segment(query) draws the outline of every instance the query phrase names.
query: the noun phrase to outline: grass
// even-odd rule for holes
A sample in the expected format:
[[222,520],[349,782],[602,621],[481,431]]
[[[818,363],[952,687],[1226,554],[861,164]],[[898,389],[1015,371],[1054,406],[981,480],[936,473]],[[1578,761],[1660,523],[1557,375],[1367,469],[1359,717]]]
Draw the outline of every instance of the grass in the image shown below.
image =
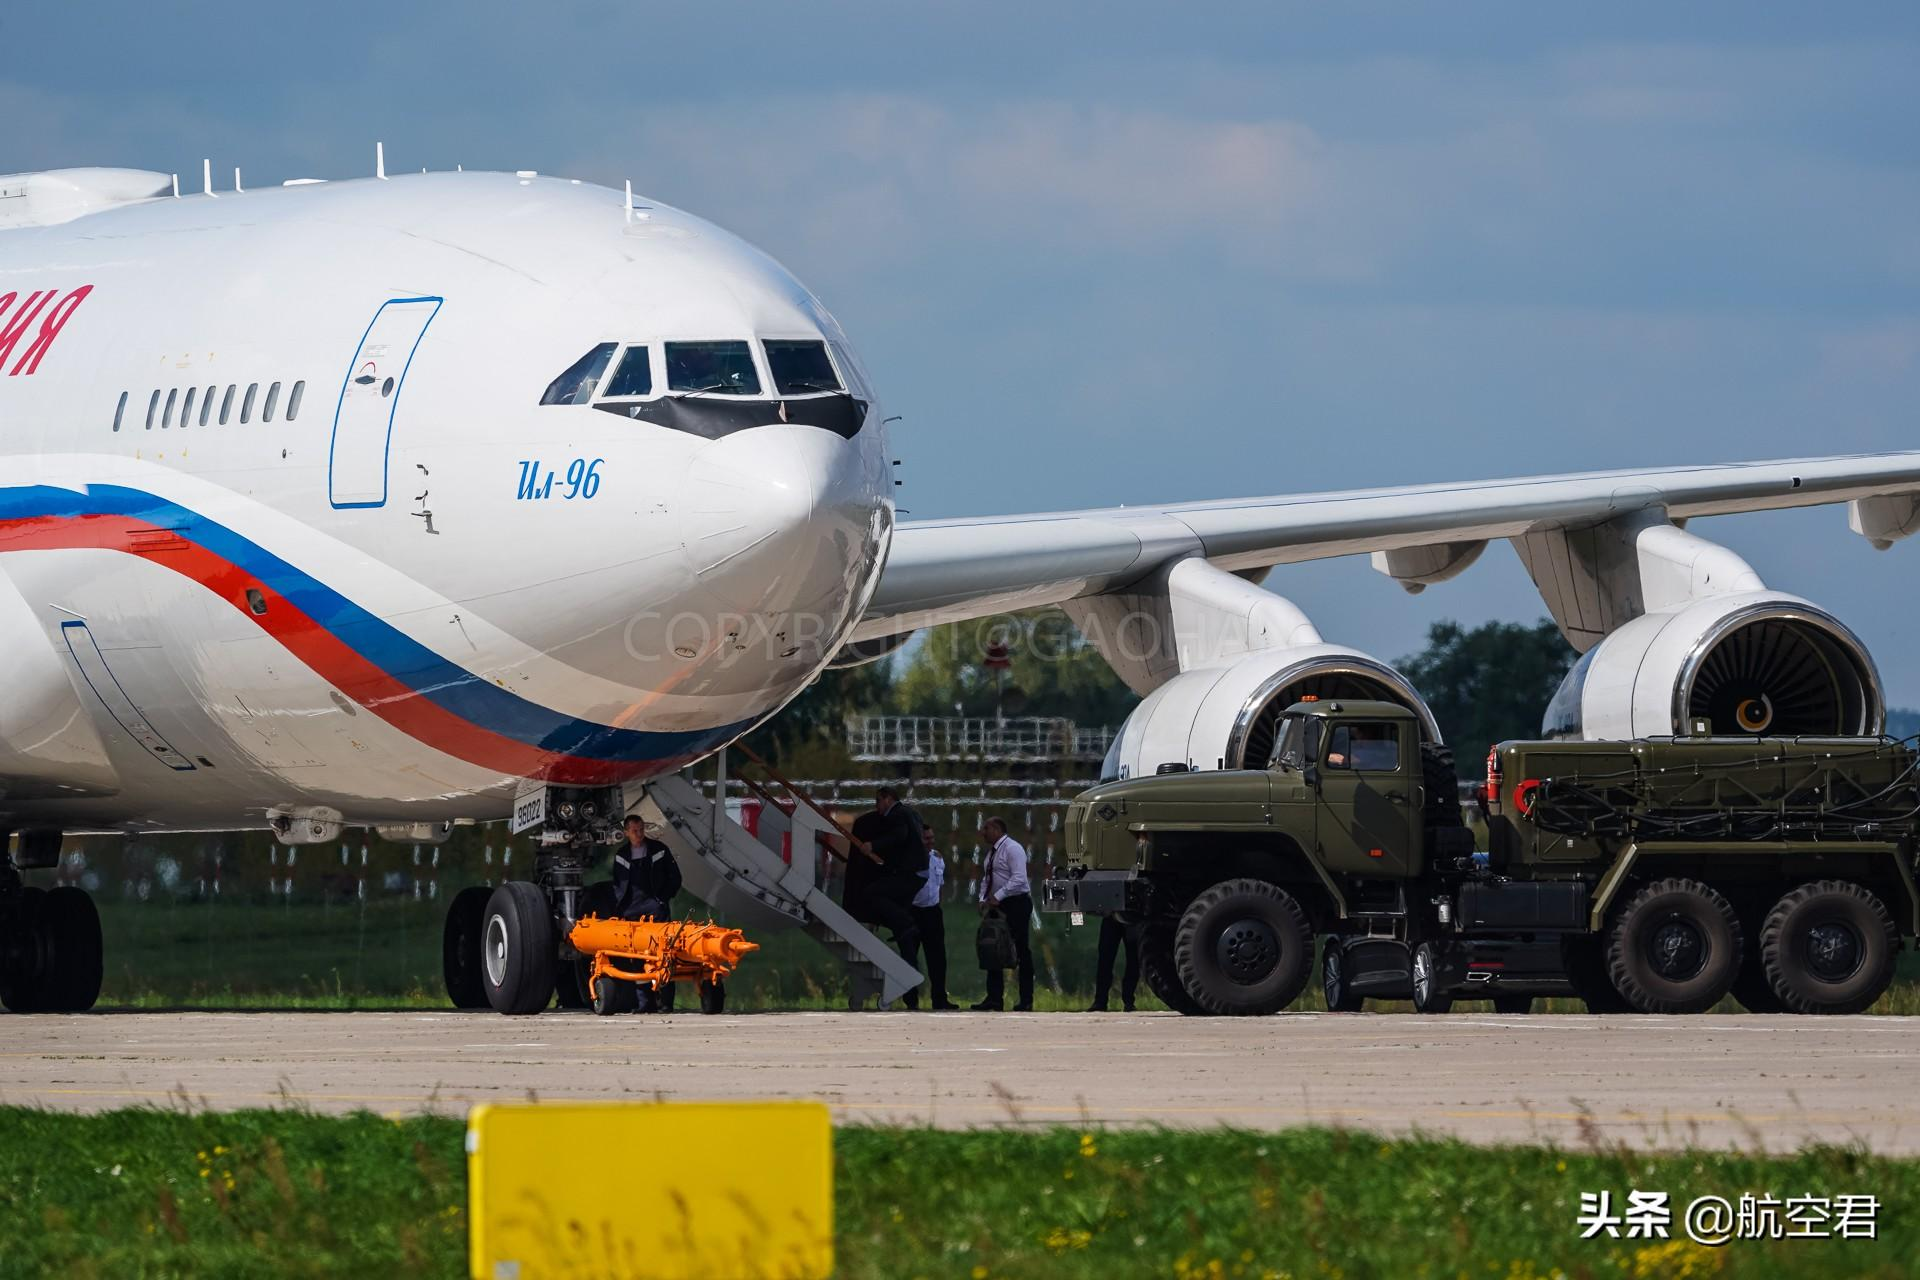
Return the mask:
[[[1609,1148],[1596,1138],[1586,1149],[1477,1148],[1453,1141],[1388,1141],[1345,1130],[1299,1129],[1276,1133],[1066,1129],[962,1132],[850,1127],[836,1133],[836,1244],[841,1276],[866,1280],[901,1277],[1346,1277],[1636,1277],[1909,1276],[1920,1249],[1920,1163],[1825,1147],[1782,1157],[1702,1151],[1650,1156]],[[0,1270],[10,1276],[462,1276],[466,1230],[461,1124],[452,1120],[254,1111],[211,1115],[147,1110],[80,1116],[0,1108]],[[1577,1239],[1580,1193],[1607,1189],[1619,1203],[1628,1189],[1666,1191],[1678,1207],[1698,1196],[1874,1194],[1880,1200],[1877,1240],[1738,1241],[1716,1250],[1679,1240]]]

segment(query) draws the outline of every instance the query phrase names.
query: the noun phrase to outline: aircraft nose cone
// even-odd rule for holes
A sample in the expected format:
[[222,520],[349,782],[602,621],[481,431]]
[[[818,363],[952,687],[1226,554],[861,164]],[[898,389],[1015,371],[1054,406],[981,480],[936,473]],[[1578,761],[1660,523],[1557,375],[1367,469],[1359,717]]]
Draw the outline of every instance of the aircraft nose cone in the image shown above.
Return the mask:
[[729,607],[761,620],[777,657],[806,657],[836,638],[878,556],[885,520],[877,476],[867,452],[830,432],[806,426],[772,425],[726,435],[703,449],[686,474],[684,553],[689,567],[707,593]]

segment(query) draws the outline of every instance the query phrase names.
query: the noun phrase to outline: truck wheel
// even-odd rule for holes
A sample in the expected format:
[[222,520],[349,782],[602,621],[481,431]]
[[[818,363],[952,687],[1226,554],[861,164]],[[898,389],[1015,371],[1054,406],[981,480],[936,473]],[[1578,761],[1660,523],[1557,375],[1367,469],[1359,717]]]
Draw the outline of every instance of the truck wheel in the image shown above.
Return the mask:
[[1743,952],[1740,925],[1730,901],[1706,884],[1687,878],[1666,878],[1644,886],[1616,915],[1609,938],[1607,964],[1614,986],[1632,1007],[1644,1013],[1673,1014],[1706,1012],[1728,994],[1739,971]]
[[1827,880],[1804,885],[1785,894],[1770,911],[1762,928],[1760,956],[1768,982],[1786,1008],[1798,1013],[1842,1014],[1863,1012],[1875,1002],[1891,983],[1899,937],[1886,906],[1866,887],[1847,881]]
[[1613,1014],[1630,1012],[1632,1008],[1613,985],[1607,966],[1604,949],[1598,937],[1593,935],[1567,935],[1562,938],[1562,964],[1569,984],[1585,1006],[1587,1014]]
[[518,1015],[539,1013],[553,996],[557,958],[553,920],[544,894],[536,885],[521,881],[508,881],[495,888],[488,901],[482,927],[482,950],[483,984],[489,1004],[500,1013]]
[[724,1012],[725,1004],[725,988],[723,980],[715,980],[710,982],[702,981],[698,987],[700,1012],[709,1015],[716,1015]]
[[1174,936],[1177,920],[1156,915],[1143,924],[1141,943],[1141,975],[1150,991],[1170,1009],[1187,1016],[1204,1016],[1207,1012],[1189,995],[1180,981],[1174,960]]
[[1364,997],[1353,992],[1347,982],[1344,942],[1336,937],[1329,937],[1323,946],[1322,966],[1323,993],[1328,1010],[1332,1012],[1361,1012],[1364,1007]]
[[592,992],[592,1010],[598,1016],[609,1016],[633,1010],[636,1003],[635,990],[632,983],[608,976],[591,980]]
[[471,886],[457,893],[447,907],[443,933],[443,974],[446,991],[452,1004],[458,1009],[480,1009],[488,1007],[481,953],[481,936],[487,905],[493,891],[485,886]]
[[1421,942],[1415,948],[1412,959],[1412,988],[1414,1009],[1421,1014],[1446,1014],[1452,1009],[1454,996],[1440,988],[1440,969],[1436,949],[1431,942]]
[[1268,881],[1248,878],[1221,882],[1200,893],[1183,913],[1174,935],[1174,963],[1186,993],[1206,1012],[1232,1016],[1255,1016],[1278,1012],[1297,998],[1310,976],[1314,942],[1306,914],[1290,894]]

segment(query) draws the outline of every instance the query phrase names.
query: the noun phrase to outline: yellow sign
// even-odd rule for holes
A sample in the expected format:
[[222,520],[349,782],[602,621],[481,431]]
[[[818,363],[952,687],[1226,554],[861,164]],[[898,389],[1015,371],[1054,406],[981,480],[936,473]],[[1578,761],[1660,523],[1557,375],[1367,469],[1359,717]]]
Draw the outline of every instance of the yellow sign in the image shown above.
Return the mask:
[[833,1269],[832,1138],[829,1110],[817,1103],[659,1103],[482,1105],[468,1119],[470,1269],[473,1280],[670,1280],[723,1277],[805,1280],[828,1276]]

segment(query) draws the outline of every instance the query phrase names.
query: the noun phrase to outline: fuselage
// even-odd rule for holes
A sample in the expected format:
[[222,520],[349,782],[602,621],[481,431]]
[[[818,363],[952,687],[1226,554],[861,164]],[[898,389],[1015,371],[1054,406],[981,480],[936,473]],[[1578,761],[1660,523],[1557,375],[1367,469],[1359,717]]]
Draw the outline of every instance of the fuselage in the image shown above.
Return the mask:
[[225,828],[261,824],[270,811],[333,810],[350,823],[501,817],[523,781],[622,783],[679,767],[740,735],[806,687],[840,646],[876,584],[894,521],[883,415],[842,331],[813,295],[767,256],[697,217],[587,184],[502,174],[438,174],[132,202],[56,225],[0,230],[0,575],[0,643],[15,659],[0,694],[0,762],[5,826]]

